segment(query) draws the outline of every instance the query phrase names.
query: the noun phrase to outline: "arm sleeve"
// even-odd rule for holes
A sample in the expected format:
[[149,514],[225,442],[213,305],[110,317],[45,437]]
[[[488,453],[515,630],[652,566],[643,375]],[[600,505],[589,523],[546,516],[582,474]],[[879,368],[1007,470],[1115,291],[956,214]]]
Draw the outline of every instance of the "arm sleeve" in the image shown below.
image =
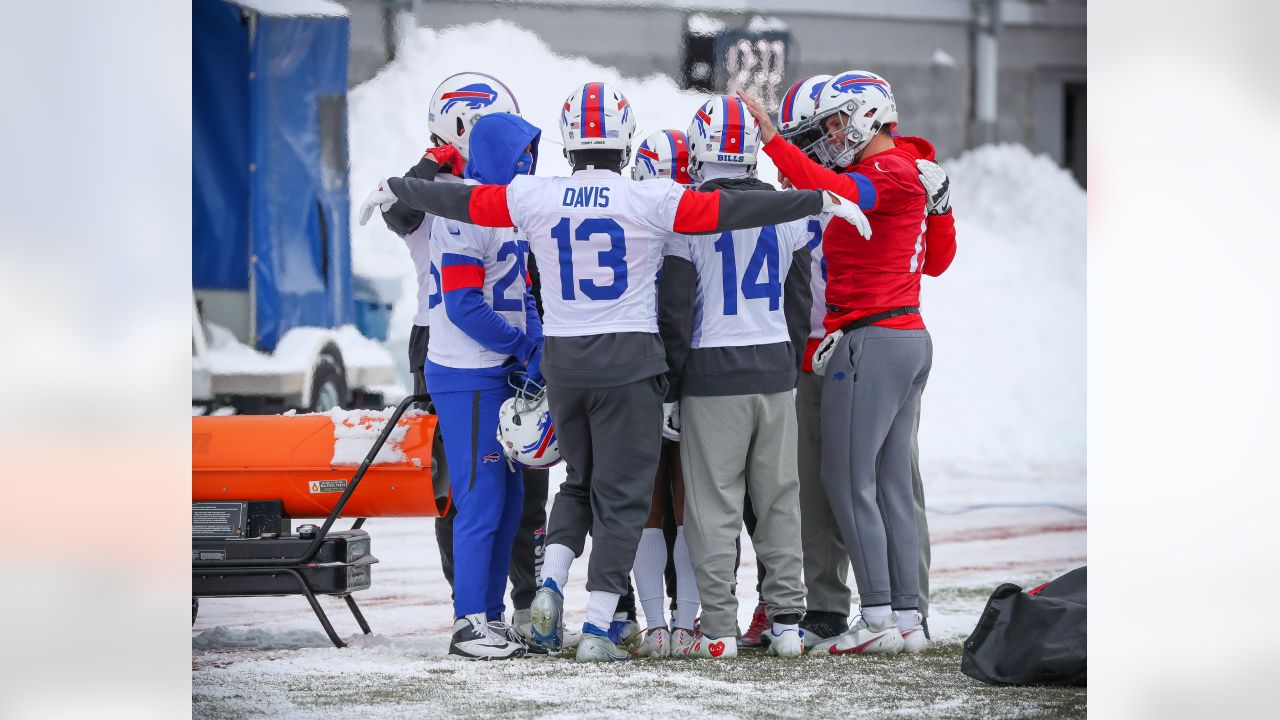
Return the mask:
[[473,185],[458,183],[432,183],[416,178],[388,178],[388,185],[399,201],[415,209],[460,222],[488,227],[514,227],[507,204],[506,185]]
[[[425,217],[425,213],[406,204],[402,201],[397,201],[390,209],[382,213],[384,221],[388,228],[401,237],[408,235],[420,227]],[[424,156],[417,164],[406,173],[404,177],[414,177],[429,182],[433,180],[439,169],[439,165],[432,159]]]
[[939,276],[948,269],[955,256],[957,248],[953,213],[949,212],[944,215],[932,215],[927,217],[926,236],[926,250],[923,268],[923,272],[930,276]]
[[686,234],[702,234],[719,233],[729,230],[756,228],[795,220],[820,213],[824,202],[820,193],[803,191],[781,192],[766,190],[741,190],[727,191],[718,189],[711,192],[684,191],[675,209],[674,217],[667,219],[668,224],[663,228]]
[[668,368],[669,389],[666,400],[670,402],[679,399],[682,373],[690,351],[694,316],[695,294],[697,280],[695,267],[689,258],[675,254],[669,254],[664,257],[658,288],[658,322],[660,334],[663,340]]
[[791,265],[784,284],[784,315],[787,323],[788,335],[795,351],[797,368],[801,368],[803,364],[808,336],[810,332],[810,321],[812,305],[811,270],[811,252],[807,245],[803,245],[793,252]]
[[[484,260],[476,256],[475,246],[468,246],[461,242],[442,242],[441,279],[446,314],[451,322],[473,339],[493,351],[514,356],[525,363],[533,353],[536,344],[529,335],[506,322],[485,300],[484,292],[485,278]],[[433,232],[433,240],[440,238],[441,234]]]
[[872,179],[860,173],[836,173],[812,161],[799,148],[776,135],[771,141],[764,145],[764,150],[774,162],[780,172],[788,178],[796,188],[810,190],[820,189],[829,190],[857,203],[864,212],[872,212],[880,206],[880,189]]

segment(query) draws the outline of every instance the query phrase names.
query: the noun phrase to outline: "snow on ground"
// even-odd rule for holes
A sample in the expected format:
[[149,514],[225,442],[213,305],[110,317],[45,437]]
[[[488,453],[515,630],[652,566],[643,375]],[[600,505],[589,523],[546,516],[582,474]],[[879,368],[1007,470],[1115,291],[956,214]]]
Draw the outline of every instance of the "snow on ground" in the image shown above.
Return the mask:
[[[743,657],[733,664],[674,660],[637,661],[620,668],[578,667],[562,659],[474,665],[445,659],[452,617],[448,587],[441,578],[431,519],[373,519],[367,523],[377,564],[372,588],[357,595],[375,634],[362,637],[340,601],[321,600],[351,648],[333,649],[301,598],[207,599],[193,628],[193,716],[200,717],[302,716],[316,711],[373,717],[564,716],[677,713],[710,717],[830,715],[833,706],[850,716],[1007,717],[1084,714],[1084,691],[988,688],[959,674],[959,641],[971,631],[989,592],[999,583],[1037,584],[1086,563],[1084,311],[1085,194],[1063,170],[1017,146],[982,147],[943,164],[951,174],[959,240],[958,259],[945,277],[924,279],[924,313],[935,342],[933,374],[926,392],[920,438],[933,547],[931,626],[938,644],[921,658],[807,658],[796,661]],[[430,91],[448,74],[473,69],[499,76],[514,90],[528,119],[545,130],[538,174],[565,174],[555,122],[558,107],[575,84],[595,79],[619,84],[637,112],[641,135],[663,128],[683,128],[702,99],[661,76],[633,80],[579,58],[557,57],[531,33],[497,20],[477,27],[406,30],[396,61],[350,94],[353,202],[359,202],[378,179],[412,166],[427,143],[426,108]],[[400,240],[375,221],[353,231],[354,264],[360,275],[403,279],[388,345],[400,356],[414,304],[413,267]],[[577,563],[566,591],[568,622],[584,619],[586,564]],[[754,604],[754,556],[746,539],[739,574],[744,627]],[[503,47],[503,54],[474,53],[476,47]],[[762,178],[773,179],[773,167],[763,158]]]

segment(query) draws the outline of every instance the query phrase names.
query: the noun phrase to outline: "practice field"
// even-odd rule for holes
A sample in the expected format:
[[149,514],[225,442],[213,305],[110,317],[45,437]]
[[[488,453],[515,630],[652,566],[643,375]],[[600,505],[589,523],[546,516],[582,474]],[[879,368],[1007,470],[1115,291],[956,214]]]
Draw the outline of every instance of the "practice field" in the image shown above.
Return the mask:
[[[344,650],[332,648],[301,597],[205,600],[193,630],[193,718],[317,717],[341,714],[364,718],[497,717],[649,717],[666,713],[709,718],[786,717],[1084,717],[1087,703],[1084,688],[994,688],[960,674],[961,641],[971,631],[990,591],[1004,580],[1030,587],[1086,563],[1084,478],[1080,477],[1006,478],[929,477],[930,521],[934,552],[931,626],[936,642],[923,656],[802,658],[785,660],[754,654],[723,662],[676,659],[639,660],[611,666],[582,666],[561,658],[485,663],[459,661],[446,658],[451,619],[449,589],[441,578],[431,521],[375,519],[367,523],[377,558],[372,589],[357,595],[375,634],[362,637],[340,601],[321,599],[340,633],[352,644]],[[744,628],[756,600],[754,556],[746,539],[739,573],[740,617]],[[585,565],[575,564],[567,591],[567,622],[581,622],[585,605]]]

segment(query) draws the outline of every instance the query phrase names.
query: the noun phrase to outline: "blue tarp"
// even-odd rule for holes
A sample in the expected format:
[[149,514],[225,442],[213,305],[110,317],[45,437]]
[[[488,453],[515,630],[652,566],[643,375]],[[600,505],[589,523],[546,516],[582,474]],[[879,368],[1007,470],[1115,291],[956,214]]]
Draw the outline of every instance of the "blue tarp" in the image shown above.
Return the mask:
[[193,285],[201,289],[251,289],[256,347],[270,353],[284,333],[296,326],[332,327],[354,321],[354,305],[351,291],[346,107],[348,20],[344,17],[293,17],[256,14],[242,21],[240,6],[221,0],[193,0]]

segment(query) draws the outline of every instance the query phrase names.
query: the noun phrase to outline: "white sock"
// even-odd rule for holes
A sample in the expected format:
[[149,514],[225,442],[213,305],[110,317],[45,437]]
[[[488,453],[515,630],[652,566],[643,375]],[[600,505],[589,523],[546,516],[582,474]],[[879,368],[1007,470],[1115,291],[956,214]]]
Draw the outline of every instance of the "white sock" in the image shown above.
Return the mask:
[[784,632],[788,630],[799,631],[799,627],[798,624],[785,624],[774,622],[772,625],[772,634],[775,636],[779,636]]
[[889,623],[892,618],[892,608],[887,604],[882,606],[862,607],[861,612],[862,616],[869,626],[883,626]]
[[551,544],[544,547],[544,557],[542,569],[543,576],[539,580],[539,586],[547,578],[551,578],[563,592],[566,585],[570,567],[575,558],[574,552],[567,546],[559,544]]
[[684,526],[678,526],[673,550],[674,562],[677,579],[677,604],[673,627],[692,630],[698,615],[700,600],[694,571],[684,533]]
[[587,622],[603,630],[608,630],[613,619],[620,598],[620,594],[601,591],[590,591],[588,601],[586,615]]
[[898,627],[901,632],[905,632],[920,624],[922,616],[917,610],[899,610],[897,620]]
[[665,627],[667,623],[665,612],[664,575],[667,558],[667,549],[662,528],[645,528],[639,543],[633,568],[634,572],[636,594],[641,604],[648,628]]

